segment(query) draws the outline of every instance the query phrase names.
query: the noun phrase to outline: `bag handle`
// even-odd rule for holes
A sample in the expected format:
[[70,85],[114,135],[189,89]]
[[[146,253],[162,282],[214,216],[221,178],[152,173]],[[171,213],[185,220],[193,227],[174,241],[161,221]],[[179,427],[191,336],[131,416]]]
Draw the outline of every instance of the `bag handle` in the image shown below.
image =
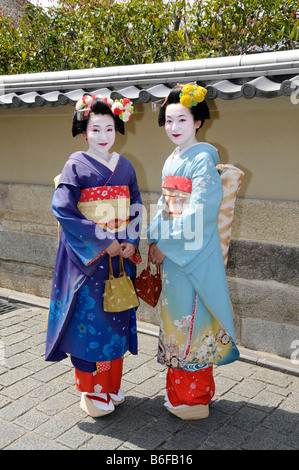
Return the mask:
[[[120,259],[119,260],[120,267],[119,272],[119,276],[125,276],[124,261],[122,256],[119,256]],[[109,254],[109,280],[114,279],[114,275],[113,271],[112,262],[111,256]]]
[[114,276],[111,257],[109,254],[109,278],[110,280],[114,278]]
[[123,276],[127,273],[125,273],[124,265],[124,261],[122,256],[118,257],[120,258],[119,261],[120,266],[119,269],[119,276]]

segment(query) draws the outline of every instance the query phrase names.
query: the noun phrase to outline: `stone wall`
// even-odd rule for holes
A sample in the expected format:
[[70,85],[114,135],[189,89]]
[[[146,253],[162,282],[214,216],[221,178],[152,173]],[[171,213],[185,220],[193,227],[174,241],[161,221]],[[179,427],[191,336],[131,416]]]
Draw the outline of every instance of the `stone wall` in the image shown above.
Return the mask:
[[[299,246],[298,238],[299,228],[299,202],[277,201],[238,198],[236,207],[228,267],[228,281],[235,318],[235,325],[237,340],[240,345],[256,350],[268,352],[289,358],[293,350],[292,345],[294,341],[299,340]],[[53,193],[53,186],[1,183],[0,191],[0,287],[48,298],[50,293],[58,239],[58,231],[57,222],[51,212],[51,204]],[[142,302],[138,312],[139,320],[159,325],[160,306],[154,309]],[[143,192],[142,196],[148,214],[154,215],[149,206],[156,204],[159,194],[154,192]],[[138,268],[138,272],[145,266],[147,257],[146,227],[150,216],[144,224],[140,248],[144,261]]]

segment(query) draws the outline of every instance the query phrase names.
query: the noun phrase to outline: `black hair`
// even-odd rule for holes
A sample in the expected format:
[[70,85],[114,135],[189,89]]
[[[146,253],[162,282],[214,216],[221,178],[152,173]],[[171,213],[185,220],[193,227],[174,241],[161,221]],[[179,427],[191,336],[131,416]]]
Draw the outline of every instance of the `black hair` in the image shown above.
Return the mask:
[[[178,86],[173,88],[169,94],[165,101],[161,107],[159,112],[158,121],[159,126],[161,127],[165,125],[165,117],[166,109],[167,105],[172,104],[176,104],[180,102],[180,95],[182,92],[182,87]],[[201,121],[199,128],[203,126],[205,119],[210,119],[209,108],[205,100],[196,105],[189,107],[195,121]]]
[[[115,126],[115,130],[120,132],[123,136],[125,132],[124,123],[117,115],[114,115],[110,107],[104,100],[100,98],[96,98],[92,103],[88,116],[79,121],[78,117],[77,112],[74,113],[72,127],[72,133],[73,137],[86,131],[90,113],[98,114],[103,115],[110,115],[114,120]],[[91,95],[86,94],[90,97]]]

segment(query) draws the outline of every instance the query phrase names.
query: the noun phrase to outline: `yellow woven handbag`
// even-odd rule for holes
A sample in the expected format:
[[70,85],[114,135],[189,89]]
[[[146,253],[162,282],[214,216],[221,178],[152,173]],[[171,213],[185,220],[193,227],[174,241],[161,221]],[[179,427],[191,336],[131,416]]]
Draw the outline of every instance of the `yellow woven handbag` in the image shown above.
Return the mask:
[[123,258],[124,257],[120,256],[120,273],[118,278],[115,278],[113,272],[111,257],[109,255],[109,279],[105,281],[104,301],[103,304],[104,311],[111,312],[119,312],[123,311],[139,306],[138,298],[132,281],[126,273],[124,269],[124,263]]

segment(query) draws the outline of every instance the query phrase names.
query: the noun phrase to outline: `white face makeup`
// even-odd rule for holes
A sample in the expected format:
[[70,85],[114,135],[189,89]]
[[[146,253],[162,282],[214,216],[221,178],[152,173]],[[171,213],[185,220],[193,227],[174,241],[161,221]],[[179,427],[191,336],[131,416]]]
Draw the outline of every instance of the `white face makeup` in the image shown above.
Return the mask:
[[115,125],[113,117],[109,115],[93,114],[93,112],[90,116],[87,126],[87,129],[85,135],[87,139],[89,145],[89,149],[87,153],[91,156],[95,158],[100,157],[106,160],[110,157],[109,151],[114,143],[115,139]]
[[192,114],[189,108],[188,108],[178,103],[176,104],[171,104],[167,106],[165,116],[165,129],[167,134],[171,141],[180,147],[180,149],[184,149],[198,142],[195,136],[196,128],[199,127],[200,121],[195,122]]

